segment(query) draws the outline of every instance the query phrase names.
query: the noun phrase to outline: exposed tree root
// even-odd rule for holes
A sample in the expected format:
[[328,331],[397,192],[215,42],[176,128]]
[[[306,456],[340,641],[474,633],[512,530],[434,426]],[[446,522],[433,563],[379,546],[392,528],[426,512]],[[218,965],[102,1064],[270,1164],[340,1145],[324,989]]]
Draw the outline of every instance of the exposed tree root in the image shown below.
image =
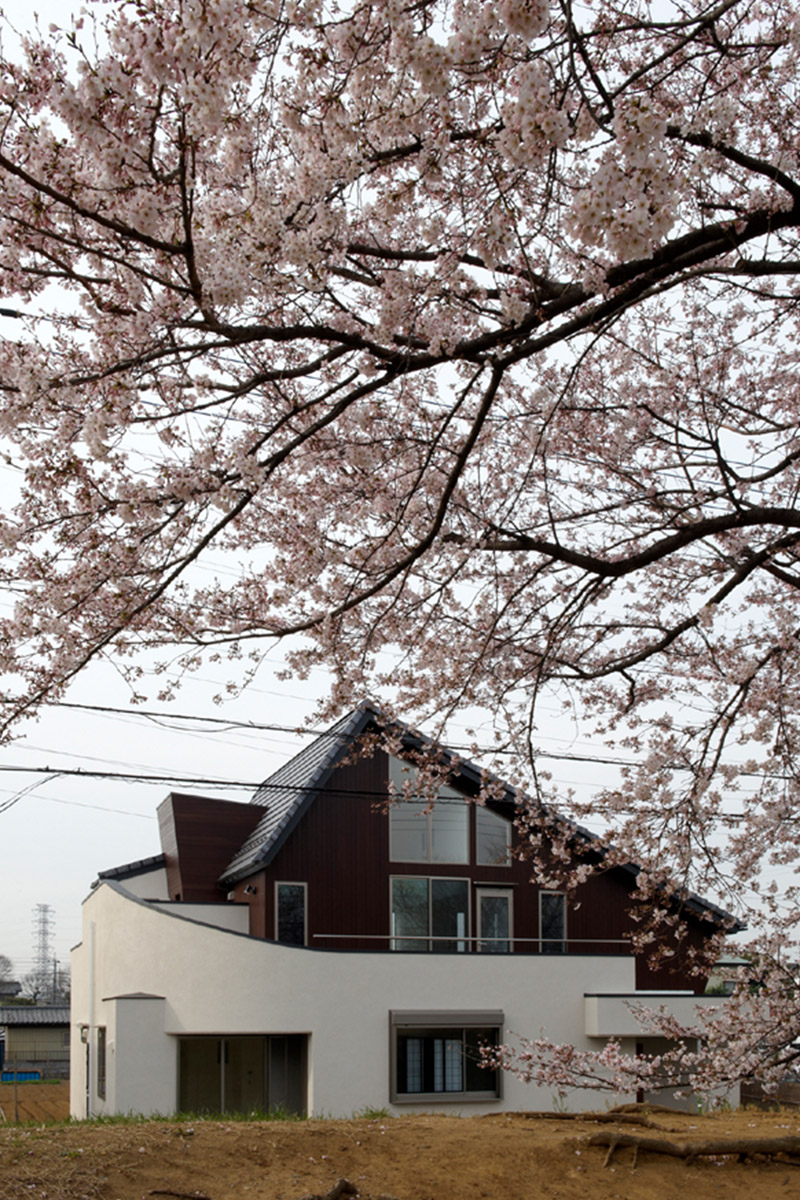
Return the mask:
[[[614,1109],[601,1112],[574,1112],[524,1111],[484,1114],[484,1119],[514,1117],[530,1120],[548,1120],[567,1121],[572,1120],[602,1123],[627,1124],[641,1126],[665,1131],[666,1127],[650,1119],[648,1115],[640,1110],[628,1112]],[[671,1112],[674,1116],[674,1110],[660,1109],[658,1111]]]
[[198,1192],[186,1192],[163,1189],[151,1189],[148,1195],[155,1196],[164,1196],[178,1198],[181,1200],[210,1200],[210,1198]]
[[327,1192],[323,1194],[306,1194],[301,1200],[338,1200],[343,1196],[354,1196],[358,1195],[359,1190],[357,1186],[344,1178],[340,1178],[334,1186]]
[[633,1102],[622,1104],[607,1110],[611,1114],[624,1114],[643,1113],[648,1114],[657,1113],[668,1114],[674,1116],[681,1111],[668,1106],[646,1102]]
[[603,1166],[608,1166],[617,1149],[631,1147],[634,1151],[633,1167],[635,1167],[640,1151],[661,1154],[684,1159],[688,1161],[705,1156],[732,1156],[743,1162],[752,1157],[786,1155],[800,1158],[800,1138],[792,1137],[744,1139],[726,1138],[687,1142],[676,1142],[624,1133],[600,1132],[588,1138],[588,1145],[609,1147]]

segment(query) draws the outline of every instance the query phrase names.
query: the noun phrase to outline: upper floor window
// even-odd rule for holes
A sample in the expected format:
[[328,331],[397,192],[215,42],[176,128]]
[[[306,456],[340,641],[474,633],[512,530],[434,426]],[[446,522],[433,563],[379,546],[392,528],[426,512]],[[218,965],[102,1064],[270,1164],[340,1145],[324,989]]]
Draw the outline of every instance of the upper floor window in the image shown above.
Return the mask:
[[402,951],[431,951],[439,953],[465,953],[469,946],[469,885],[468,880],[404,876],[391,879],[391,897],[392,949]]
[[[390,810],[390,859],[398,862],[469,863],[469,805],[461,795],[452,788],[441,786],[436,801],[431,805],[424,799],[399,800]],[[413,768],[390,756],[390,778],[395,791],[400,794],[404,786],[413,775]]]
[[306,883],[277,882],[275,886],[276,892],[275,919],[277,941],[289,945],[302,946],[306,944]]
[[550,954],[561,954],[566,953],[566,898],[565,893],[545,891],[541,891],[539,895],[540,921],[540,943],[541,953]]
[[476,805],[476,860],[479,865],[500,866],[509,866],[511,853],[511,837],[512,823],[487,807]]

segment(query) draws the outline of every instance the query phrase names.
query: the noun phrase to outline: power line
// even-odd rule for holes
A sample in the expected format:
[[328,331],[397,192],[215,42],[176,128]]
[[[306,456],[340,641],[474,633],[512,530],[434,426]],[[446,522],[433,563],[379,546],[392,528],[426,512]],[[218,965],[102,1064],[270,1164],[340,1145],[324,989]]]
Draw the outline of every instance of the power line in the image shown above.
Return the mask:
[[[44,796],[39,796],[38,799],[53,803],[84,808],[111,814],[131,816],[150,821],[155,820],[154,813],[143,813],[106,806],[71,800],[62,797]],[[0,812],[4,811],[5,805],[0,806]]]
[[[58,701],[48,706],[90,711],[100,713],[169,721],[183,721],[218,725],[231,730],[238,729],[262,732],[284,733],[297,736],[328,737],[339,738],[340,734],[336,730],[307,728],[180,713],[171,713],[142,709],[132,709]],[[560,751],[551,751],[537,746],[534,750],[535,757],[561,761],[623,767],[637,767],[645,764],[635,759]],[[445,749],[459,752],[509,756],[518,753],[512,749],[460,744],[448,742]],[[690,771],[691,767],[678,763],[664,764],[665,769],[675,771]],[[762,778],[764,773],[751,771],[738,771],[740,776],[750,778]],[[774,776],[788,781],[791,776]]]
[[[60,775],[89,779],[109,779],[124,782],[157,783],[167,786],[178,783],[198,785],[219,789],[245,790],[255,793],[290,791],[297,795],[321,793],[332,798],[356,797],[386,803],[391,799],[386,791],[331,787],[329,783],[322,789],[317,785],[303,785],[281,782],[264,782],[206,779],[188,776],[150,775],[93,770],[0,766],[0,772],[47,773],[53,778]],[[597,807],[593,815],[635,813],[647,816],[669,817],[661,807],[648,808],[631,805],[622,807],[614,806]],[[707,819],[717,823],[734,825],[747,818],[747,812],[714,813]],[[59,798],[55,802],[130,815],[142,815]],[[557,820],[572,820],[562,809],[545,806],[546,814]],[[25,789],[0,806],[0,813],[7,810],[27,793],[29,789]],[[435,801],[440,805],[451,802],[446,796]]]
[[[171,713],[141,709],[132,710],[114,707],[58,701],[48,707],[60,707],[116,715],[171,721],[194,722],[217,725],[230,730],[235,729],[288,734],[298,736],[325,737],[340,738],[340,733],[335,730],[307,728],[180,713]],[[549,759],[617,766],[637,766],[636,760],[619,758],[550,751],[536,747],[535,756]],[[452,743],[448,742],[446,749],[460,752],[499,755],[511,755],[517,752],[510,749]]]

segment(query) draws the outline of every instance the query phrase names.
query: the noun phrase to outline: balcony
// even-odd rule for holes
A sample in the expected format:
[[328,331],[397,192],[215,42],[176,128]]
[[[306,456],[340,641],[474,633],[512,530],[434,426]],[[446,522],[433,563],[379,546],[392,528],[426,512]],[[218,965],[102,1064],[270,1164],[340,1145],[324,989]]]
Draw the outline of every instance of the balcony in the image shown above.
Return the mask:
[[444,935],[428,935],[416,934],[412,937],[400,937],[396,935],[344,933],[317,933],[311,935],[310,944],[315,948],[407,953],[453,953],[565,955],[632,955],[630,939],[593,939],[502,937],[472,936],[460,933]]
[[683,1026],[690,1027],[696,1026],[704,1014],[714,1015],[724,1001],[724,997],[698,995],[688,991],[654,991],[611,994],[584,994],[585,1032],[588,1037],[606,1038],[641,1037],[644,1031],[643,1026],[636,1013],[637,1005],[662,1010]]

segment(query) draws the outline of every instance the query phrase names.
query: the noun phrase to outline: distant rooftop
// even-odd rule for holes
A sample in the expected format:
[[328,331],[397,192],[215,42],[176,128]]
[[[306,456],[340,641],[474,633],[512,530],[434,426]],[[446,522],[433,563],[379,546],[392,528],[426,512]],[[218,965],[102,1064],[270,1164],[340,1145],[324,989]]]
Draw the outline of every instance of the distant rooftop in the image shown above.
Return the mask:
[[70,1021],[70,1005],[9,1005],[0,1007],[0,1026],[12,1026],[35,1025],[47,1026],[52,1025],[68,1025]]

